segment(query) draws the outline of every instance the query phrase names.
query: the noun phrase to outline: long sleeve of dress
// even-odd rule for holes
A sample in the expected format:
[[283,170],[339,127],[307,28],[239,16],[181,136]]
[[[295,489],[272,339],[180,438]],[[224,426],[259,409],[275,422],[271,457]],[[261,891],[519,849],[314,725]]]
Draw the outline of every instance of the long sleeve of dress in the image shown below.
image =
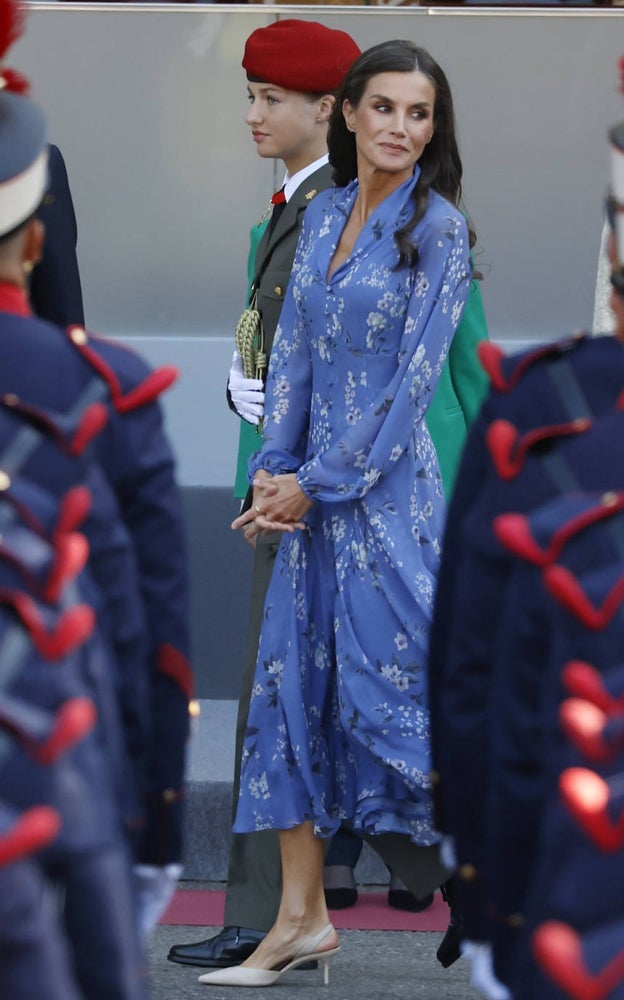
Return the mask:
[[[307,217],[280,326],[289,337],[279,335],[272,356],[264,448],[254,462],[272,473],[297,470],[299,486],[313,499],[342,502],[360,498],[391,470],[413,441],[414,427],[422,420],[438,380],[469,290],[471,270],[466,225],[459,211],[432,193],[428,210],[413,234],[420,255],[416,269],[395,268],[397,254],[394,233],[411,207],[409,196],[414,181],[394,192],[371,217],[362,232],[351,257],[327,281],[325,275],[340,236],[342,215],[333,208],[330,196]],[[335,382],[323,385],[314,383],[315,357],[331,361],[333,356],[351,363]]]

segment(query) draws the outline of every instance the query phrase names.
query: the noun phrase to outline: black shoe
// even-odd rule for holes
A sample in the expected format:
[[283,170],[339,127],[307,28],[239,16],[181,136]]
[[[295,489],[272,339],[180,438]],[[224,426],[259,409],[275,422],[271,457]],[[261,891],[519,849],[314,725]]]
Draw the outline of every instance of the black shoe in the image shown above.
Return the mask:
[[355,882],[352,868],[347,865],[329,865],[324,868],[323,878],[325,899],[327,908],[332,910],[348,908],[354,906],[358,898],[358,892]]
[[456,905],[453,883],[449,880],[441,886],[442,896],[450,908],[450,921],[445,935],[436,952],[436,957],[444,968],[448,968],[461,957],[460,945],[462,938],[461,918],[457,910]]
[[[216,969],[239,965],[252,954],[265,936],[265,932],[239,927],[228,926],[212,938],[189,944],[174,945],[167,956],[168,960],[179,964]],[[300,971],[313,970],[319,966],[315,959],[297,966]]]
[[168,960],[179,964],[218,969],[241,964],[252,954],[265,936],[265,932],[239,927],[228,926],[211,938],[194,943],[175,945],[169,950]]
[[387,895],[387,901],[389,906],[400,910],[412,912],[422,912],[432,905],[434,898],[432,893],[420,899],[410,892],[401,880],[396,875],[392,874]]

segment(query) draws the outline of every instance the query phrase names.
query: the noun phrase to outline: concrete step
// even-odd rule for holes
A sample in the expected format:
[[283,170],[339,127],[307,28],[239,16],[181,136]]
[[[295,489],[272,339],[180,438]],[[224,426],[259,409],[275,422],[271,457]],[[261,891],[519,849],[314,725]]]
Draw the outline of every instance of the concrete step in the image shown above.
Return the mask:
[[[183,880],[226,882],[232,817],[232,792],[234,768],[236,718],[238,705],[237,701],[204,699],[199,702],[200,714],[193,722],[187,765],[186,784],[186,798],[187,804],[184,867]],[[369,845],[365,845],[355,871],[356,882],[363,885],[385,885],[388,880],[387,869]]]

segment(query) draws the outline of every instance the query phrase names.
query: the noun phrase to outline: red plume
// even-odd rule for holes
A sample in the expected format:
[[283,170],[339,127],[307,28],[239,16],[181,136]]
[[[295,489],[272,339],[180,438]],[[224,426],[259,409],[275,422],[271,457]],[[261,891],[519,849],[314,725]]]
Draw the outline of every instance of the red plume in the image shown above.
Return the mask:
[[[0,62],[2,61],[8,49],[20,36],[24,29],[25,16],[24,12],[25,8],[23,4],[14,0],[0,0]],[[0,67],[0,91],[4,89],[17,94],[26,95],[30,89],[30,81],[20,73],[12,69]]]
[[20,36],[24,29],[24,20],[25,18],[23,5],[13,0],[0,0],[0,59],[2,59],[9,48]]

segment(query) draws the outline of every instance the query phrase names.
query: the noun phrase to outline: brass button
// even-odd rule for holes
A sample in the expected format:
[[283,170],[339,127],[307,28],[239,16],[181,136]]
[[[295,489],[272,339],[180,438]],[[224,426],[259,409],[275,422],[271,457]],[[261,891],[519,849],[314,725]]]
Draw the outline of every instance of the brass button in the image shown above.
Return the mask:
[[514,913],[509,916],[508,921],[509,926],[516,928],[522,927],[525,922],[523,915],[519,913]]
[[281,296],[283,293],[282,287],[280,286],[276,286],[274,289],[275,294],[279,296]]
[[162,797],[163,801],[167,804],[171,804],[176,801],[177,795],[175,789],[171,788],[167,788],[162,793]]
[[79,327],[73,327],[71,331],[70,336],[72,340],[76,345],[81,346],[87,344],[88,338],[86,332],[83,328]]
[[460,866],[458,870],[458,873],[461,878],[466,881],[470,881],[474,880],[477,876],[477,870],[475,866],[470,863],[467,863]]
[[4,491],[8,490],[11,485],[11,480],[8,474],[2,470],[0,470],[0,491]]

